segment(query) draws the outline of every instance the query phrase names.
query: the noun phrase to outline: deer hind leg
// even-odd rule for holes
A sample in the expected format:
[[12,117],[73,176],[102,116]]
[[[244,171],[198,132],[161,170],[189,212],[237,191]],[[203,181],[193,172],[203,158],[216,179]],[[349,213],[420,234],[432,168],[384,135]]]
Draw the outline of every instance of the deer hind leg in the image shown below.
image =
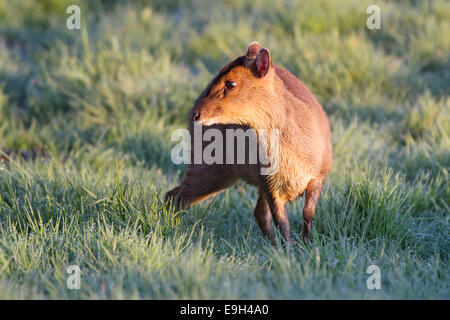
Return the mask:
[[263,233],[269,240],[274,246],[275,242],[276,244],[274,231],[272,225],[272,220],[271,211],[266,198],[264,194],[261,191],[254,211],[255,217],[259,227]]
[[178,208],[183,209],[190,205],[201,201],[225,189],[233,184],[236,180],[230,171],[222,169],[209,165],[196,165],[188,168],[180,185],[167,192],[165,196],[165,201],[168,205],[172,202]]
[[306,242],[310,239],[310,232],[311,228],[312,220],[314,216],[316,208],[322,189],[325,180],[314,179],[316,180],[311,180],[308,184],[306,191],[306,200],[305,205],[303,209],[303,241]]

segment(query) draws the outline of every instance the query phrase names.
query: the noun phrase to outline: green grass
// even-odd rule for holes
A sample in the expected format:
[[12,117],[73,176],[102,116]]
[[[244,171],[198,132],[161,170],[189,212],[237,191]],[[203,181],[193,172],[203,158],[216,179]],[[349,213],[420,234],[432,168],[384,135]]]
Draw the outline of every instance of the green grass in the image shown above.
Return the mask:
[[[449,299],[449,256],[450,80],[450,7],[448,1],[376,1],[382,12],[382,30],[366,30],[366,8],[372,1],[227,1],[219,4],[208,1],[134,1],[124,4],[118,1],[80,1],[83,23],[81,32],[65,29],[66,8],[73,1],[0,1],[0,151],[0,272],[0,298],[66,299],[179,298],[203,299],[212,298],[292,299],[307,298],[346,299]],[[223,64],[244,53],[248,44],[255,40],[268,47],[275,62],[288,68],[309,86],[329,115],[335,158],[334,168],[327,181],[315,216],[312,243],[306,246],[301,241],[303,198],[287,206],[295,245],[288,252],[271,246],[258,229],[252,213],[257,194],[255,189],[240,183],[213,199],[181,212],[163,209],[163,193],[178,184],[184,168],[173,164],[170,159],[172,130],[186,127],[186,115],[197,96]],[[66,289],[66,268],[74,263],[82,269],[81,290]],[[374,263],[381,268],[382,290],[368,290],[366,268]]]

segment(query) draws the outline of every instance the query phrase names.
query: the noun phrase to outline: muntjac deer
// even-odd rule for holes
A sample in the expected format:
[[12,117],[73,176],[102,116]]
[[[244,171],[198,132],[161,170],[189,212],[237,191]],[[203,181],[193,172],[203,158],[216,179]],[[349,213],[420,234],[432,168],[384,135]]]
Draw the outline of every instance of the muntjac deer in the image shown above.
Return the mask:
[[[326,114],[317,100],[304,84],[287,70],[272,63],[269,50],[260,46],[256,41],[249,45],[246,54],[227,64],[209,84],[196,101],[189,118],[189,129],[192,135],[195,123],[202,125],[202,129],[215,128],[221,131],[225,137],[226,129],[278,130],[278,170],[268,175],[261,175],[261,163],[252,164],[206,163],[191,163],[184,175],[181,184],[166,194],[166,201],[182,208],[203,200],[229,187],[240,179],[259,188],[259,194],[254,213],[257,222],[262,231],[274,245],[276,239],[272,224],[272,220],[287,243],[291,243],[289,223],[285,208],[286,203],[292,201],[306,193],[306,201],[303,211],[303,241],[309,240],[311,224],[324,182],[332,167],[332,150],[329,125]],[[208,142],[202,142],[203,149],[207,146]]]

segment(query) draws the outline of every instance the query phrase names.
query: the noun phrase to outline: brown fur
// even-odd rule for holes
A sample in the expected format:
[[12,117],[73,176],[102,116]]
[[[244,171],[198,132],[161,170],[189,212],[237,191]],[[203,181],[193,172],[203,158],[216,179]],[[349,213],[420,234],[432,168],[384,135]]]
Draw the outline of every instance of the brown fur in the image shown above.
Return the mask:
[[[311,223],[323,185],[332,165],[332,151],[329,126],[327,117],[321,106],[307,87],[287,70],[271,63],[269,51],[255,42],[249,45],[246,55],[238,58],[224,67],[198,98],[191,112],[199,114],[199,120],[209,128],[214,127],[222,131],[224,138],[226,128],[278,129],[280,134],[279,170],[273,175],[264,176],[259,173],[260,165],[190,164],[180,185],[167,193],[165,198],[170,202],[177,196],[176,206],[183,207],[201,201],[227,188],[240,179],[258,187],[259,195],[254,214],[260,228],[273,244],[276,236],[272,227],[272,220],[285,239],[291,243],[288,218],[285,209],[286,202],[294,200],[306,191],[306,201],[303,211],[304,224],[303,233],[304,240],[309,238]],[[235,81],[236,87],[232,89],[225,89],[226,80]],[[189,119],[189,126],[192,137],[193,120]],[[210,143],[204,142],[203,147]]]

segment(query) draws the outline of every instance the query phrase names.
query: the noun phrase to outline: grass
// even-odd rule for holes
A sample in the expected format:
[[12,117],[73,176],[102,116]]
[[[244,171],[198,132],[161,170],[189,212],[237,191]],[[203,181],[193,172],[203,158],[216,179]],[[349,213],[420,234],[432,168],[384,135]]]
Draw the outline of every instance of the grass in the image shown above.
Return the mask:
[[[382,30],[365,29],[367,1],[230,1],[215,3],[208,1],[132,1],[126,4],[118,1],[81,1],[82,30],[66,30],[66,7],[73,2],[64,0],[14,1],[0,0],[0,201],[0,298],[7,299],[209,299],[235,298],[268,299],[449,299],[449,289],[450,115],[450,7],[447,1],[381,1]],[[170,162],[172,130],[186,127],[186,115],[199,93],[223,64],[246,51],[246,46],[255,39],[270,49],[275,62],[288,68],[309,86],[329,115],[335,156],[334,169],[326,183],[315,217],[312,243],[306,246],[300,241],[302,198],[288,206],[295,244],[288,252],[270,246],[260,233],[252,214],[257,194],[253,188],[240,183],[214,198],[184,211],[165,210],[162,201],[164,192],[178,183],[184,168]],[[381,269],[382,290],[368,290],[366,268],[375,263]],[[76,264],[82,271],[81,290],[67,290],[67,266]]]

